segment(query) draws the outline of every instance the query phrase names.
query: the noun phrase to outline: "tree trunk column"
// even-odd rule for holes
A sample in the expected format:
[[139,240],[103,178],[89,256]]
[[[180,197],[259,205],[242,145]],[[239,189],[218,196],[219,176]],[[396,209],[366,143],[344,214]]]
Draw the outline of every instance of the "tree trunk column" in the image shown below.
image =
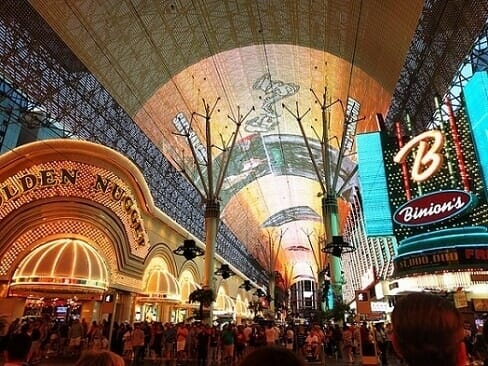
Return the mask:
[[[327,194],[327,196],[322,198],[322,204],[324,223],[326,231],[327,240],[327,244],[332,242],[334,236],[339,236],[340,234],[337,198],[333,195]],[[343,302],[342,289],[342,266],[340,257],[329,254],[329,264],[331,287],[333,298],[331,310],[334,308],[335,304]]]
[[[211,289],[216,294],[215,284],[213,280],[215,271],[216,239],[220,213],[220,204],[216,201],[210,201],[206,203],[205,216],[205,250],[204,277],[203,286]],[[213,304],[209,306],[210,312],[210,325],[213,321]]]
[[269,294],[268,294],[271,298],[269,302],[269,309],[273,316],[275,315],[275,291],[276,283],[274,270],[271,274],[269,281]]

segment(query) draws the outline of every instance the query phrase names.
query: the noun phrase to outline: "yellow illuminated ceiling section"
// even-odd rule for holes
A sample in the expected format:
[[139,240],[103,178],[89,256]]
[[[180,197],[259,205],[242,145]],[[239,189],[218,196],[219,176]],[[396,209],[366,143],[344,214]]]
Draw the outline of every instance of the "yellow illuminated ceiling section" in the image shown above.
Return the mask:
[[[222,193],[222,218],[244,243],[263,252],[262,238],[267,236],[266,227],[285,232],[281,246],[294,249],[293,254],[282,251],[280,263],[290,260],[290,266],[303,273],[313,262],[303,229],[320,232],[320,197],[315,197],[320,191],[306,164],[297,123],[280,106],[285,102],[292,110],[298,100],[301,112],[311,109],[304,123],[307,135],[313,138],[312,125],[320,136],[321,131],[320,110],[311,97],[310,87],[320,96],[326,86],[330,100],[353,98],[361,104],[360,115],[366,119],[357,125],[357,132],[375,130],[374,113],[385,113],[406,55],[424,1],[353,1],[335,0],[319,1],[239,0],[231,2],[214,0],[196,1],[165,1],[140,3],[128,0],[82,1],[51,1],[31,0],[30,2],[61,38],[170,160],[188,161],[190,154],[183,138],[176,136],[175,116],[190,121],[192,112],[203,112],[202,97],[212,106],[217,97],[221,97],[212,119],[212,132],[219,146],[220,136],[227,141],[234,127],[226,115],[236,117],[238,105],[243,113],[253,106],[256,110],[240,130],[239,145]],[[336,104],[331,110],[330,136],[341,136],[343,116]],[[191,122],[197,142],[203,140],[202,119]],[[336,146],[334,137],[329,143]],[[218,159],[216,148],[212,153]]]
[[[321,189],[296,119],[284,109],[283,104],[301,115],[310,110],[302,122],[315,157],[322,166],[320,140],[323,125],[320,106],[316,103],[311,88],[321,99],[326,87],[327,102],[340,101],[327,110],[329,142],[332,156],[331,173],[339,172],[338,187],[343,187],[344,198],[348,198],[357,182],[357,176],[345,183],[355,166],[354,158],[346,156],[341,167],[336,169],[337,151],[345,118],[340,102],[345,106],[349,96],[360,102],[360,115],[365,118],[357,124],[357,132],[376,130],[375,112],[385,112],[391,96],[376,82],[358,68],[351,69],[350,63],[324,52],[291,45],[266,45],[266,54],[263,46],[251,46],[223,52],[187,68],[154,93],[135,116],[135,120],[171,161],[194,173],[194,181],[199,185],[194,163],[187,139],[180,135],[189,130],[191,142],[201,165],[205,162],[206,150],[205,119],[193,113],[205,114],[205,104],[211,108],[216,105],[210,120],[214,164],[218,170],[223,145],[231,139],[238,113],[244,115],[254,107],[241,127],[220,195],[223,220],[264,266],[270,253],[279,249],[279,266],[283,266],[285,262],[311,274],[316,262],[310,244],[317,246],[319,236],[324,234],[321,207]],[[276,239],[269,243],[270,232],[272,237],[282,234],[281,245]],[[346,205],[341,203],[340,207],[343,213]]]

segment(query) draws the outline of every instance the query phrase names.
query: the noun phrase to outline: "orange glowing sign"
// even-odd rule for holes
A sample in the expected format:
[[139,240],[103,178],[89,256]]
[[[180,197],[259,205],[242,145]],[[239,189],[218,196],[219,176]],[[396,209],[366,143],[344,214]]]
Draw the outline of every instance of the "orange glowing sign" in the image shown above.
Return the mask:
[[147,237],[142,217],[135,198],[130,189],[121,179],[112,173],[82,164],[65,161],[57,161],[35,166],[26,171],[19,172],[0,183],[0,219],[23,203],[52,196],[78,196],[98,202],[111,209],[124,221],[128,223],[135,242],[137,246],[144,246],[147,242]]
[[437,130],[431,130],[422,133],[419,135],[413,138],[401,148],[394,158],[394,162],[401,164],[405,162],[407,156],[416,146],[417,148],[411,173],[411,178],[417,182],[423,182],[439,171],[443,163],[443,156],[441,152],[445,141],[443,134]]

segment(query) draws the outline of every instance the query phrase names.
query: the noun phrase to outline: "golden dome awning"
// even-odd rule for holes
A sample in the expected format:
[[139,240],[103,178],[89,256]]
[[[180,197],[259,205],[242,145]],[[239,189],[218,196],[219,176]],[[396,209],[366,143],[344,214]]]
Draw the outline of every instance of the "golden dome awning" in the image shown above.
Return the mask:
[[13,276],[9,287],[10,295],[25,296],[50,293],[55,294],[63,293],[72,294],[85,293],[102,294],[109,286],[109,277],[107,268],[103,258],[92,246],[83,240],[75,239],[58,239],[39,246],[26,256],[22,261]]
[[223,293],[219,293],[216,300],[214,307],[214,313],[217,314],[225,314],[234,313],[235,309],[235,301],[229,296]]
[[189,303],[189,295],[194,291],[201,288],[201,286],[189,278],[184,278],[180,283],[180,287],[181,301],[185,303]]
[[249,309],[249,301],[246,299],[243,300],[240,296],[238,296],[235,303],[235,312],[237,316],[244,318],[250,318],[253,316],[252,315]]
[[167,269],[160,267],[153,267],[148,274],[145,290],[145,296],[139,298],[140,301],[161,302],[169,301],[174,302],[180,302],[180,291],[178,281]]

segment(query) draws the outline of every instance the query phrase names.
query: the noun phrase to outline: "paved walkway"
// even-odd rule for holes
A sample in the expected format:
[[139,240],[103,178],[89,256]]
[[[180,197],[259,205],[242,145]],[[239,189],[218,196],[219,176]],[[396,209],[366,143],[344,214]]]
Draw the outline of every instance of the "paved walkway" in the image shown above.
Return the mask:
[[[40,363],[34,364],[37,366],[70,366],[75,364],[76,360],[71,358],[50,358],[48,359],[43,359]],[[309,362],[308,365],[313,366],[351,366],[351,364],[341,360],[337,360],[333,358],[326,358],[325,361],[319,362]],[[151,360],[146,360],[143,366],[176,366],[175,361],[171,362],[155,363]],[[181,366],[196,366],[196,361],[194,362],[187,362]],[[358,357],[353,365],[367,365],[362,363]],[[396,363],[389,363],[388,366],[396,366],[400,364]],[[132,366],[132,362],[127,360],[126,365],[128,366]],[[0,365],[3,365],[3,359],[0,358]],[[370,362],[368,365],[372,365]],[[382,365],[377,364],[378,366]]]

